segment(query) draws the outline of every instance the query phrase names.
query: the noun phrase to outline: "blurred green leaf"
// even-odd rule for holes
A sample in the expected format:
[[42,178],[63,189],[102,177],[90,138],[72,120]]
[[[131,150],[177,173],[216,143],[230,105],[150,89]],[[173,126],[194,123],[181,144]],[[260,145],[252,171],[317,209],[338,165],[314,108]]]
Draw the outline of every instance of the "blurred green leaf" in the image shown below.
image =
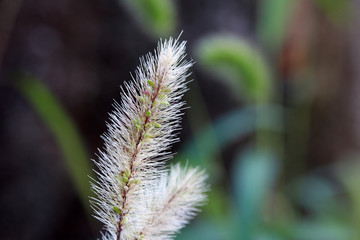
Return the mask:
[[239,156],[235,165],[233,175],[234,177],[235,193],[237,207],[238,223],[238,228],[236,229],[238,233],[238,239],[252,239],[260,226],[262,221],[262,209],[264,209],[265,201],[272,190],[278,171],[278,165],[274,156],[270,152],[248,151],[246,153]]
[[[342,159],[338,165],[337,163],[336,169],[337,175],[341,183],[342,183],[348,194],[350,199],[352,210],[352,214],[350,217],[352,221],[352,226],[357,229],[359,229],[360,223],[360,174],[359,176],[360,168],[360,162],[358,156],[351,156],[346,159]],[[357,230],[356,233],[357,234],[355,239],[360,239],[360,230]]]
[[[282,129],[281,121],[277,118],[282,115],[282,107],[274,105],[259,105],[255,107],[251,106],[229,112],[218,118],[215,122],[204,127],[200,132],[196,133],[195,138],[187,142],[180,154],[175,158],[184,160],[191,159],[191,164],[198,165],[205,169],[206,167],[212,177],[218,176],[219,167],[216,162],[211,161],[215,151],[219,151],[230,144],[237,139],[243,138],[253,133],[258,129],[265,129],[281,133]],[[267,117],[256,122],[255,119],[255,115],[260,109]]]
[[224,187],[224,183],[220,181],[216,182],[211,183],[211,191],[208,192],[208,200],[207,205],[203,206],[203,210],[205,214],[208,219],[211,219],[218,224],[222,223],[222,222],[226,221],[227,216],[226,214],[229,210],[228,205],[229,197],[228,193]]
[[[337,197],[339,191],[333,183],[327,179],[316,176],[307,176],[309,177],[304,177],[296,181],[290,185],[290,192],[294,195],[295,201],[301,205],[305,209],[312,212],[312,214],[321,215],[328,215],[332,214],[340,207],[344,207],[344,206]],[[344,209],[341,209],[340,212],[344,211]]]
[[203,219],[199,219],[199,221],[195,221],[181,231],[181,233],[177,235],[175,239],[180,240],[216,240],[223,239],[227,240],[234,239],[233,233],[234,221],[228,222],[226,221],[221,224],[218,223],[214,224],[213,222]]
[[45,85],[39,81],[36,77],[29,74],[22,74],[17,80],[17,85],[19,89],[33,106],[36,111],[49,128],[54,136],[66,161],[67,166],[75,186],[82,200],[85,209],[89,210],[89,200],[88,198],[91,194],[89,181],[89,177],[92,173],[88,154],[76,127],[69,116],[55,97]]
[[280,189],[281,182],[275,188],[273,192],[266,197],[263,201],[265,202],[265,209],[263,212],[264,219],[265,219],[263,227],[258,234],[259,236],[264,235],[286,240],[291,239],[292,233],[291,235],[293,225],[296,224],[297,219],[296,212],[290,200]]
[[257,28],[258,32],[258,35],[263,45],[264,45],[268,48],[266,49],[275,51],[279,49],[282,45],[284,39],[285,31],[289,22],[289,18],[292,13],[294,3],[298,0],[261,0],[259,5],[258,24]]
[[253,238],[251,239],[254,240],[287,240],[287,239],[270,232],[257,232]]
[[196,133],[194,139],[188,141],[184,148],[176,158],[176,161],[183,161],[189,159],[191,160],[191,164],[200,166],[202,168],[206,168],[209,174],[212,176],[212,180],[219,179],[222,167],[220,165],[214,158],[214,153],[218,151],[236,139],[242,138],[254,132],[254,109],[250,108],[243,108],[245,109],[238,110],[228,113],[221,117],[212,124],[205,126],[200,132]]
[[354,235],[354,229],[347,225],[329,221],[303,221],[294,225],[293,234],[294,236],[290,239],[301,240],[355,240]]
[[135,17],[144,30],[151,35],[157,38],[160,37],[166,37],[174,33],[176,25],[176,8],[173,0],[121,0],[125,5]]
[[272,94],[271,75],[267,65],[263,57],[260,52],[244,40],[231,36],[216,35],[214,36],[206,37],[197,44],[196,55],[199,62],[204,68],[218,75],[225,80],[233,92],[233,93],[237,98],[241,94],[248,102],[261,101],[267,101]]
[[347,22],[354,13],[352,10],[354,8],[353,3],[352,1],[348,0],[314,0],[314,2],[326,15],[333,23],[340,25],[347,23]]

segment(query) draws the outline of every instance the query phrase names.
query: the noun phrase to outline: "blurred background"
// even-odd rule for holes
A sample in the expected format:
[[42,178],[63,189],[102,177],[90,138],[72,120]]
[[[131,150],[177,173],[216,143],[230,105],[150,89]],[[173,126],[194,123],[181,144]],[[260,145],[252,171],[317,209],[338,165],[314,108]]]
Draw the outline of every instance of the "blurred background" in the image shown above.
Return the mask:
[[114,100],[121,101],[120,88],[123,82],[131,79],[130,75],[139,63],[139,57],[154,49],[159,38],[176,37],[183,31],[180,40],[187,40],[188,58],[196,62],[185,99],[191,108],[186,108],[180,142],[172,148],[177,154],[172,162],[189,160],[191,165],[199,165],[208,170],[211,187],[208,204],[202,208],[202,213],[184,229],[175,239],[226,240],[360,240],[360,70],[360,0],[101,0],[57,0],[52,1],[30,0],[0,0],[0,240],[95,239],[100,237],[101,224],[94,219],[88,205],[89,177],[96,154],[103,145],[100,135],[106,131],[106,121]]

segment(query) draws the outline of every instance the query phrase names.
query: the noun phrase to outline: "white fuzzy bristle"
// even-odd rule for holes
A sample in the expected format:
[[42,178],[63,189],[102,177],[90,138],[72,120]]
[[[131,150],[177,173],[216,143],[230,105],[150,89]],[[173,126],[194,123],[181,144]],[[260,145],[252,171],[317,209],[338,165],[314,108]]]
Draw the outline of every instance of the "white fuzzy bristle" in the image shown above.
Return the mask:
[[123,91],[121,104],[114,104],[115,109],[110,115],[110,120],[107,125],[108,130],[103,136],[105,147],[99,154],[99,160],[94,162],[98,169],[97,173],[98,179],[92,181],[92,188],[97,197],[90,200],[96,216],[105,226],[106,232],[101,239],[123,240],[146,239],[169,239],[194,216],[197,206],[204,201],[206,188],[204,184],[205,176],[203,172],[190,168],[181,169],[179,165],[172,167],[169,174],[165,167],[165,162],[172,156],[169,151],[170,145],[177,141],[176,132],[180,127],[180,114],[184,104],[181,100],[182,96],[187,89],[186,84],[186,78],[192,63],[185,60],[185,42],[178,43],[178,41],[171,38],[168,40],[159,42],[158,47],[154,54],[149,54],[140,59],[140,65],[132,82],[127,82]]

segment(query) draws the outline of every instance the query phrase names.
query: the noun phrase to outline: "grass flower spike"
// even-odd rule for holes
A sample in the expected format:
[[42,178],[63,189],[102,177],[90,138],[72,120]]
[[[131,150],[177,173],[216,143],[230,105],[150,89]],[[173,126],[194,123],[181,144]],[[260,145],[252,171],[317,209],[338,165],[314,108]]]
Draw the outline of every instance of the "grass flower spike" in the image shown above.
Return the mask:
[[99,160],[94,162],[98,168],[98,180],[93,180],[92,188],[98,197],[90,200],[96,216],[105,226],[105,233],[103,239],[119,240],[154,239],[171,239],[195,214],[198,208],[206,199],[205,173],[197,168],[173,166],[168,170],[165,166],[166,160],[170,159],[172,155],[168,148],[179,139],[175,136],[180,128],[181,114],[184,103],[181,99],[186,89],[186,78],[192,63],[185,60],[185,42],[180,43],[176,40],[171,39],[159,42],[157,50],[140,59],[140,65],[132,82],[125,83],[125,87],[122,91],[122,103],[114,105],[114,110],[110,115],[110,120],[107,125],[108,131],[103,136],[105,143],[104,149],[100,151]]

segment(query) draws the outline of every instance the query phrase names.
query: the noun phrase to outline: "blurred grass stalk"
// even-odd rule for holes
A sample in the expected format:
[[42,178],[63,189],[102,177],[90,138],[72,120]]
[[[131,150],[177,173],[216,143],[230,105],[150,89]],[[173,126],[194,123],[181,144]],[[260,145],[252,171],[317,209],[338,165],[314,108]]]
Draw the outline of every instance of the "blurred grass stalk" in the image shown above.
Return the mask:
[[331,0],[333,1],[325,0],[314,0],[314,3],[326,14],[327,18],[337,25],[341,27],[342,27],[351,21],[352,17],[354,14],[356,7],[354,3],[357,1],[345,0]]
[[[92,175],[91,167],[89,161],[89,156],[78,131],[74,123],[58,101],[48,88],[38,79],[34,76],[27,73],[22,73],[17,79],[16,85],[23,95],[24,95],[47,126],[53,135],[57,143],[64,158],[68,170],[78,194],[89,216],[90,216],[89,197],[92,194],[90,190],[89,180],[88,176]],[[53,159],[49,159],[50,162]]]
[[[220,34],[207,37],[200,41],[196,48],[197,60],[203,68],[218,76],[218,80],[223,81],[232,92],[234,97],[256,109],[254,126],[248,125],[249,129],[256,131],[256,151],[248,155],[241,155],[237,160],[234,183],[236,187],[237,199],[235,203],[241,223],[237,230],[237,237],[241,236],[245,240],[260,236],[261,232],[266,233],[260,239],[290,239],[285,236],[291,236],[292,239],[360,239],[359,230],[354,238],[343,237],[353,234],[348,220],[344,220],[338,215],[333,215],[329,209],[324,207],[326,202],[316,202],[316,206],[310,212],[317,218],[310,221],[301,214],[294,216],[286,214],[279,220],[267,223],[263,221],[265,216],[262,208],[266,205],[271,206],[272,202],[264,203],[264,199],[275,193],[270,183],[275,183],[278,171],[277,162],[270,159],[284,158],[283,164],[295,164],[285,159],[283,152],[285,148],[284,134],[285,122],[291,117],[297,122],[302,121],[298,135],[302,136],[300,141],[302,146],[296,145],[296,141],[290,143],[295,146],[296,153],[301,153],[299,160],[304,161],[306,143],[311,114],[310,110],[311,98],[307,98],[301,102],[292,95],[291,112],[283,108],[285,101],[280,94],[276,94],[276,90],[282,91],[284,77],[277,64],[283,53],[289,22],[293,21],[292,15],[298,11],[300,0],[262,0],[259,5],[259,17],[257,35],[265,54],[243,39],[237,37]],[[347,173],[341,175],[340,179],[349,193],[352,202],[354,229],[358,228],[360,221],[360,191],[356,190],[359,183],[356,174]],[[335,2],[323,0],[316,0],[309,2],[316,4],[320,9],[324,10],[329,19],[335,22],[344,17],[348,11],[349,1],[334,0]],[[341,206],[339,201],[325,195],[318,186],[306,186],[307,190],[313,187],[313,195],[317,196],[324,194],[323,199],[332,200]],[[269,131],[262,126],[268,125],[270,119],[277,119],[273,129]],[[298,95],[304,85],[291,86]],[[269,228],[275,233],[276,237],[268,236],[265,228]],[[286,170],[290,170],[290,174],[294,175],[295,170],[286,166]],[[287,183],[281,183],[279,187],[282,191]],[[215,135],[217,135],[217,124],[215,121],[214,126]],[[324,216],[318,213],[322,209],[326,209]],[[231,123],[230,128],[236,129],[236,123]],[[218,147],[224,148],[220,139]],[[250,118],[254,117],[253,113],[248,113]],[[273,132],[274,129],[280,129],[280,132]],[[245,124],[239,120],[238,125]],[[274,105],[279,106],[276,112]],[[226,114],[224,118],[228,118],[230,114]],[[290,197],[287,201],[295,201]],[[276,225],[282,225],[281,230]],[[265,61],[265,55],[269,62]],[[240,133],[234,130],[235,134]],[[275,215],[280,213],[275,211]]]
[[268,66],[261,54],[248,42],[235,36],[218,34],[206,37],[197,44],[196,53],[200,63],[205,69],[218,76],[219,80],[228,85],[234,97],[240,100],[244,100],[247,104],[253,104],[269,102],[272,94],[272,90],[271,75],[270,77]]
[[173,0],[118,0],[133,16],[141,28],[150,36],[157,38],[162,38],[167,37],[173,34],[175,30],[177,23],[176,6]]
[[258,150],[254,151],[251,148],[243,154],[239,154],[235,167],[232,175],[234,179],[237,215],[238,216],[237,239],[254,239],[261,231],[261,227],[263,220],[262,211],[271,192],[276,180],[278,173],[278,169],[276,158],[269,152]]
[[[234,233],[234,239],[252,239],[263,222],[262,210],[265,204],[264,200],[270,196],[271,188],[277,175],[278,166],[275,162],[278,157],[278,153],[281,148],[281,142],[279,137],[282,133],[282,108],[273,104],[274,89],[271,74],[267,63],[261,52],[245,40],[234,36],[217,34],[205,38],[199,41],[196,48],[197,60],[202,67],[215,75],[228,86],[234,98],[246,103],[246,107],[226,114],[213,123],[213,128],[218,144],[218,148],[222,149],[235,140],[255,133],[255,144],[247,149],[249,153],[236,158],[237,170],[233,173],[236,196],[234,208],[228,206],[221,219],[225,218]],[[203,145],[210,144],[208,139],[211,135],[207,135],[205,131],[198,136]],[[208,160],[205,156],[212,153],[212,147],[202,147],[205,152],[204,161]],[[237,225],[230,224],[232,219],[236,219]],[[221,192],[213,187],[212,191]],[[233,200],[227,199],[228,205]],[[220,231],[226,229],[220,226]]]
[[352,156],[344,159],[340,159],[343,160],[335,166],[336,168],[337,175],[340,181],[343,185],[349,196],[350,202],[353,209],[350,219],[352,227],[357,230],[353,239],[360,239],[360,193],[360,178],[359,174],[360,170],[360,163],[359,156],[354,157]]
[[285,34],[287,28],[289,23],[289,19],[293,11],[293,6],[300,0],[261,0],[259,4],[258,17],[257,32],[257,36],[262,46],[268,51],[273,54],[278,52],[283,45]]
[[[219,80],[223,81],[228,86],[232,93],[232,95],[240,101],[244,101],[249,105],[254,106],[256,110],[255,121],[257,126],[270,125],[265,122],[270,120],[273,113],[269,114],[268,108],[273,109],[271,105],[274,103],[274,84],[272,80],[272,76],[267,62],[258,49],[253,46],[247,41],[237,37],[228,35],[214,35],[203,39],[198,43],[196,52],[200,63],[204,68],[217,75]],[[281,147],[280,140],[277,136],[276,139],[271,131],[264,130],[260,127],[255,127],[256,132],[256,145],[258,149],[274,150],[280,152]]]

